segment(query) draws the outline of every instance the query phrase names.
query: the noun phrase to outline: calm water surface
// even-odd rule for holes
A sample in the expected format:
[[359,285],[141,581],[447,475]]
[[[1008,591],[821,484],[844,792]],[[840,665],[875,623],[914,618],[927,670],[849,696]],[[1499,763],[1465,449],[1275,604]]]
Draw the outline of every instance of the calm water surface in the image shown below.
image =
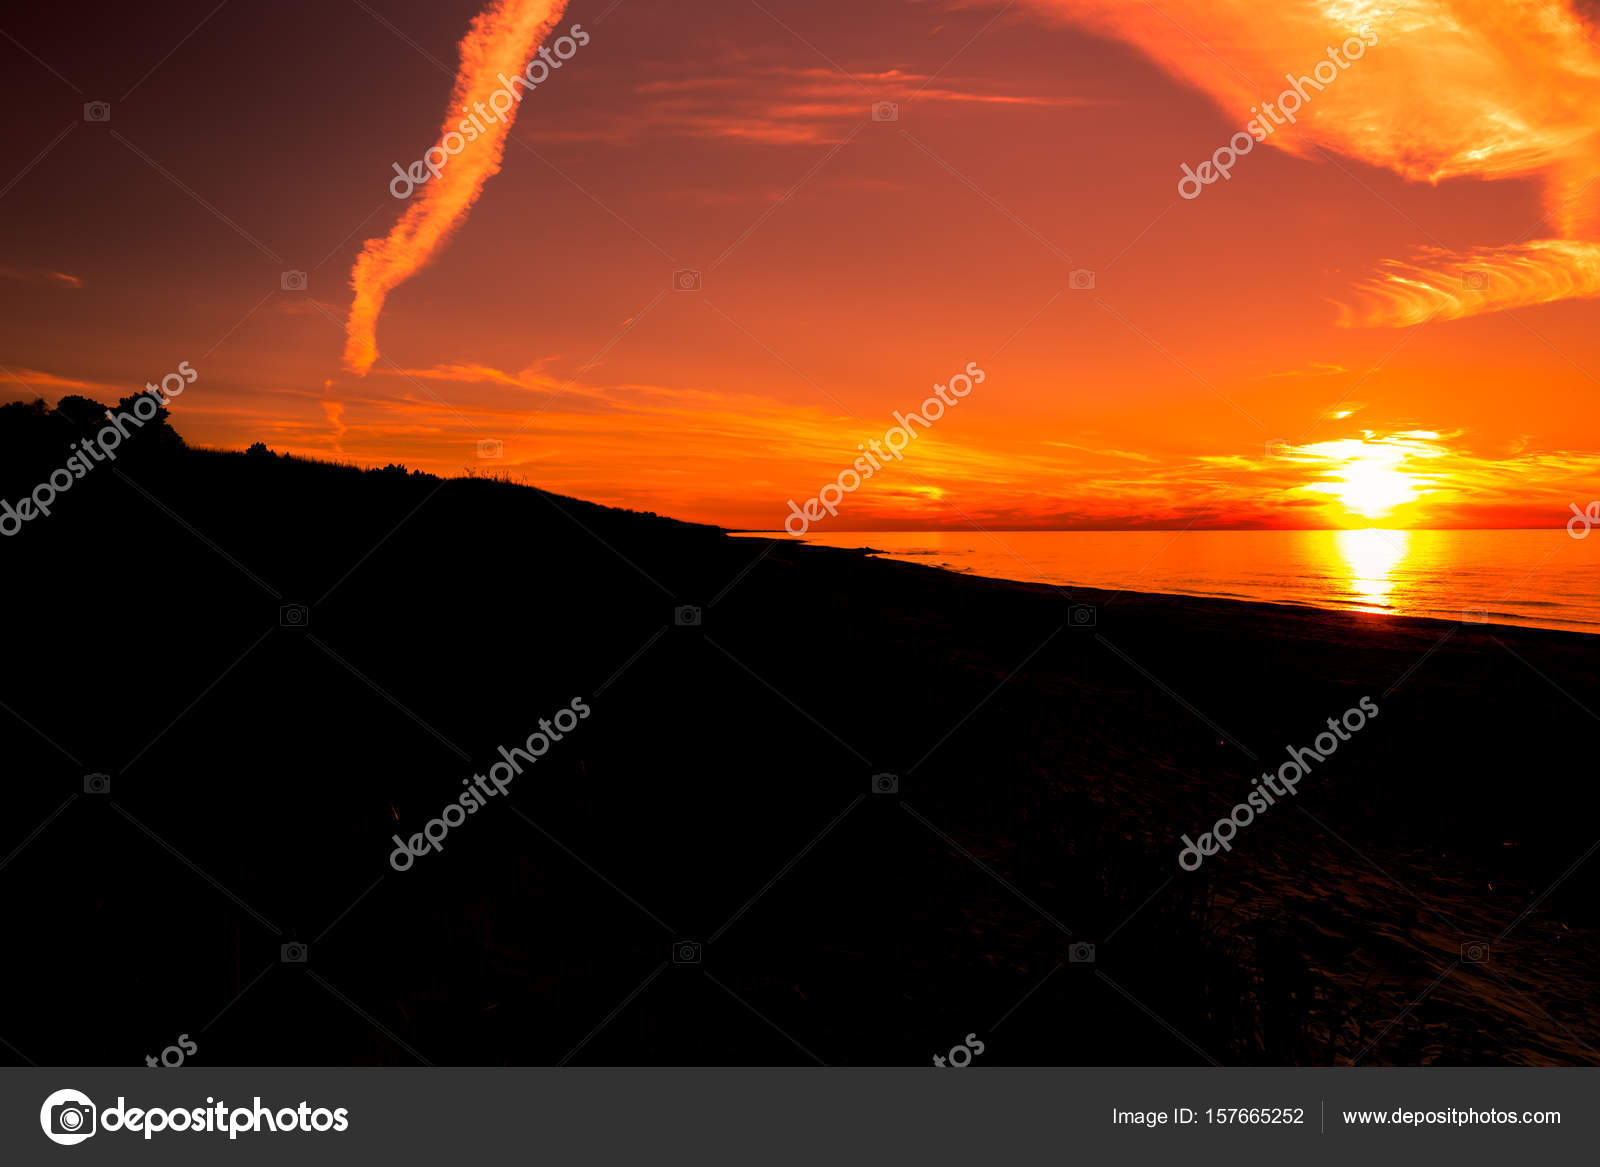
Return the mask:
[[1557,530],[1165,532],[810,532],[803,541],[829,546],[878,548],[886,557],[1004,579],[1099,588],[1223,597],[1351,610],[1600,632],[1600,532],[1581,540]]

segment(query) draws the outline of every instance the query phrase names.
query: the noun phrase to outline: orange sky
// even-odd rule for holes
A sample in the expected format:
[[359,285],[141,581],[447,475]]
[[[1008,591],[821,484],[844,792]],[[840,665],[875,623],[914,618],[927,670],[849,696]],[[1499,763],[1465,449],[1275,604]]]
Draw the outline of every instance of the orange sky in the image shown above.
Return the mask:
[[[505,36],[524,36],[556,3],[377,0],[370,6],[289,5],[268,12],[176,4],[158,17],[106,9],[104,50],[82,43],[71,12],[41,12],[6,26],[10,174],[0,176],[0,369],[12,396],[119,395],[188,359],[201,375],[172,411],[190,441],[455,473],[500,472],[566,494],[730,526],[773,528],[951,375],[974,361],[988,376],[818,527],[823,530],[915,527],[1558,526],[1600,492],[1595,312],[1600,283],[1599,51],[1587,10],[1568,3],[1165,0],[1157,6],[1100,0],[814,2],[569,4],[555,26],[582,25],[591,40],[520,101],[496,171],[467,148],[409,205],[389,195],[393,166],[420,159],[486,77],[457,73],[459,43],[486,6]],[[370,372],[344,362],[356,256],[425,200],[453,198],[434,247],[385,289]],[[1374,44],[1195,200],[1179,197],[1180,165],[1201,165],[1286,87],[1364,27]],[[84,101],[112,102],[110,123],[83,122]],[[475,42],[471,62],[500,64],[498,43]],[[305,292],[282,290],[287,269],[309,273]],[[897,103],[897,120],[872,120],[873,102]]]

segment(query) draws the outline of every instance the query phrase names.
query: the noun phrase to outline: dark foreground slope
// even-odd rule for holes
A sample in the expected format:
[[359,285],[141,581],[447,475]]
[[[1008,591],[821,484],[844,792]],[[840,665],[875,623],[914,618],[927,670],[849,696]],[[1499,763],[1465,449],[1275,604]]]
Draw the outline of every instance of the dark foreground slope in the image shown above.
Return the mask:
[[[981,1063],[1574,1063],[1596,1057],[1598,835],[1594,776],[1595,642],[1584,636],[1003,584],[624,514],[514,486],[346,470],[274,458],[171,452],[101,468],[0,549],[6,620],[0,739],[6,795],[0,834],[0,903],[9,949],[0,1059],[134,1064],[187,1034],[205,1063],[922,1063],[975,1034]],[[1381,714],[1197,874],[1178,870],[1178,836],[1199,834],[1249,792],[1249,780],[1366,695]],[[390,866],[393,847],[575,697],[592,715],[405,873]],[[109,774],[108,792],[85,792],[86,773]],[[699,625],[674,622],[680,605],[703,609]],[[897,775],[897,791],[873,792],[875,774]]]

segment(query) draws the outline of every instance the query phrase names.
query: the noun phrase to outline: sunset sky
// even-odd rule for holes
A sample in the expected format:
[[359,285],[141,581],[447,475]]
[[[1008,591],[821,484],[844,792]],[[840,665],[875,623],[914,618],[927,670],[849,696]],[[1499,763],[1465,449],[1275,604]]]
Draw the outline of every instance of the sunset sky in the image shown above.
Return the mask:
[[[1599,495],[1600,51],[1592,6],[1570,2],[1134,0],[742,0],[516,3],[469,35],[490,0],[174,0],[159,6],[41,6],[0,17],[7,155],[0,178],[0,398],[119,397],[189,361],[200,378],[173,407],[173,424],[192,443],[455,473],[502,473],[563,494],[729,526],[772,529],[950,376],[975,361],[988,376],[819,529],[1556,526]],[[520,102],[497,163],[487,135],[405,203],[388,186],[460,116],[451,94],[488,95],[475,68],[525,60],[546,15],[589,40]],[[1194,200],[1178,195],[1183,166],[1199,167],[1287,87],[1363,28],[1376,43]],[[361,319],[376,322],[370,369],[346,357],[358,256],[372,239]],[[109,102],[110,121],[85,121],[84,103]],[[307,272],[305,290],[284,290],[284,271]]]

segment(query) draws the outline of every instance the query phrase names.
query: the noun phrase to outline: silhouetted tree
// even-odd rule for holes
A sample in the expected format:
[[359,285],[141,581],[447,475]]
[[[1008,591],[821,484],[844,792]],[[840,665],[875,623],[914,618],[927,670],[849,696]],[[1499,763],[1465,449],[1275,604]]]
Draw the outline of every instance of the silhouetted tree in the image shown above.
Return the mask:
[[[96,436],[115,424],[118,430],[116,440],[98,444],[114,449],[118,461],[146,462],[171,457],[187,449],[182,437],[169,425],[169,410],[152,394],[140,392],[121,399],[114,408],[82,395],[65,395],[52,410],[42,398],[29,402],[13,402],[0,406],[0,475],[10,488],[36,483],[56,469],[61,469],[81,441],[97,441]],[[158,403],[153,414],[146,405],[141,416],[137,407],[145,396]]]

